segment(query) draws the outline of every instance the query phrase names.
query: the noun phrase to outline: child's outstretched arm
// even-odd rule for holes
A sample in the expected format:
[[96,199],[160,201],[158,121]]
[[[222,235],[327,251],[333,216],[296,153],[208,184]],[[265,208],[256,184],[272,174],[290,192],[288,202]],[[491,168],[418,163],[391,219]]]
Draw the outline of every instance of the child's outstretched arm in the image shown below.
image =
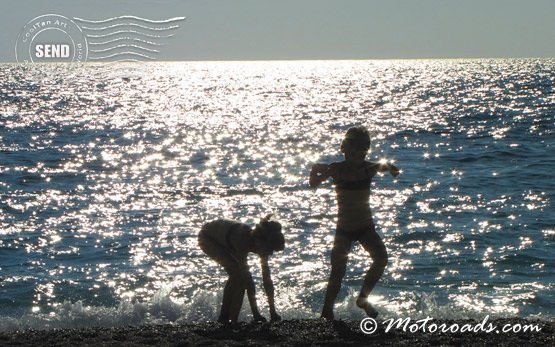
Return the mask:
[[268,263],[268,256],[261,256],[261,264],[263,283],[266,294],[268,299],[268,303],[271,317],[271,321],[278,321],[282,319],[277,313],[275,308],[274,297],[274,286],[271,278],[270,271]]
[[383,163],[372,163],[372,165],[375,169],[376,171],[380,172],[384,172],[389,171],[390,173],[393,177],[397,177],[399,175],[400,171],[396,166],[391,163],[387,162]]
[[309,181],[310,187],[314,188],[315,187],[316,187],[331,176],[330,170],[330,166],[326,164],[317,163],[319,164],[314,164],[311,169]]
[[398,176],[400,172],[399,168],[398,168],[394,165],[390,163],[385,164],[388,166],[387,171],[391,172],[390,173],[393,177],[397,177]]

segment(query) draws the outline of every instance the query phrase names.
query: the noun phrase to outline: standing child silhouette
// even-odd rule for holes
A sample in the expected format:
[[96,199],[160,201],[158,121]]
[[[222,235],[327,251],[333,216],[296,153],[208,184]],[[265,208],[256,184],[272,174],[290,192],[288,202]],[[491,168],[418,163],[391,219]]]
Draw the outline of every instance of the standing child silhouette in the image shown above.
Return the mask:
[[324,305],[321,316],[329,320],[334,320],[333,307],[334,303],[341,286],[341,282],[345,274],[348,255],[354,241],[358,241],[370,255],[372,259],[372,264],[365,276],[362,288],[356,302],[357,306],[363,309],[369,317],[376,317],[378,313],[367,300],[369,295],[382,275],[388,260],[387,252],[383,242],[375,230],[369,203],[371,179],[378,172],[389,171],[395,178],[399,173],[399,169],[391,163],[374,163],[364,160],[370,148],[370,137],[368,131],[365,127],[353,127],[348,130],[341,144],[341,151],[345,157],[344,161],[327,164],[318,163],[313,165],[310,174],[310,187],[316,187],[324,181],[331,177],[335,186],[338,208],[337,227],[331,257],[331,271],[326,291]]

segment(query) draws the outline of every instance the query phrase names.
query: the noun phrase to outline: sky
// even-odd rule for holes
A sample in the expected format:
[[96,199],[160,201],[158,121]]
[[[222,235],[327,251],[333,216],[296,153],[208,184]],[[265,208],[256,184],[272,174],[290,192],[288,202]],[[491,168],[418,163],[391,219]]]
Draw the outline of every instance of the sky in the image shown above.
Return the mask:
[[186,17],[173,37],[167,40],[157,56],[156,60],[282,60],[466,58],[555,57],[555,0],[281,0],[277,1],[257,0],[95,0],[0,0],[0,62],[15,61],[15,44],[18,34],[27,23],[37,16],[51,14],[94,20],[106,19],[114,16],[131,15],[153,20],[161,20],[179,16]]

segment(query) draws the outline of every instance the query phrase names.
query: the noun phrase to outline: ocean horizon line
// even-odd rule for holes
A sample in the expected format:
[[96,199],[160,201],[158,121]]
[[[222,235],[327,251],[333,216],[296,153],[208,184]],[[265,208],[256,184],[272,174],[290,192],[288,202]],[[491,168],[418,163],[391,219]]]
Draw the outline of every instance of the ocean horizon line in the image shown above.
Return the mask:
[[[313,61],[330,62],[346,61],[344,62],[370,61],[449,61],[470,60],[468,61],[485,60],[546,60],[555,59],[555,56],[551,57],[543,56],[517,57],[489,57],[486,56],[482,57],[404,57],[396,58],[392,57],[376,58],[317,58],[287,59],[214,59],[193,59],[183,60],[165,59],[146,61],[124,61],[123,63],[185,63],[208,62],[309,62]],[[85,64],[93,64],[116,63],[119,61],[85,61],[78,63]],[[13,61],[0,61],[0,64],[19,64],[23,65],[31,62],[19,62]],[[67,62],[46,62],[32,63],[34,64],[52,64],[69,63]]]

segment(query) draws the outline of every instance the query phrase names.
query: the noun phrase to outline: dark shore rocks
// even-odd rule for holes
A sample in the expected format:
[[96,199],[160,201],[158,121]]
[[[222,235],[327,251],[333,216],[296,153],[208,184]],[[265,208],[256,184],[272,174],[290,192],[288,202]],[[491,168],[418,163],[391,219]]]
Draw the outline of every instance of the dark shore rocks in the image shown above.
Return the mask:
[[[386,331],[389,322],[378,321],[378,329],[372,334],[365,334],[361,330],[359,321],[292,320],[273,323],[243,323],[226,326],[213,322],[193,324],[128,327],[48,330],[40,331],[36,330],[0,332],[0,346],[281,346],[308,346],[312,345],[325,346],[462,346],[555,346],[555,321],[526,320],[514,318],[493,320],[488,322],[491,331],[487,333],[485,325],[480,326],[481,322],[469,320],[429,320],[423,328],[421,323],[416,325],[408,324],[401,324]],[[514,328],[520,332],[501,332],[503,327]],[[523,330],[531,324],[536,325],[539,331]]]

